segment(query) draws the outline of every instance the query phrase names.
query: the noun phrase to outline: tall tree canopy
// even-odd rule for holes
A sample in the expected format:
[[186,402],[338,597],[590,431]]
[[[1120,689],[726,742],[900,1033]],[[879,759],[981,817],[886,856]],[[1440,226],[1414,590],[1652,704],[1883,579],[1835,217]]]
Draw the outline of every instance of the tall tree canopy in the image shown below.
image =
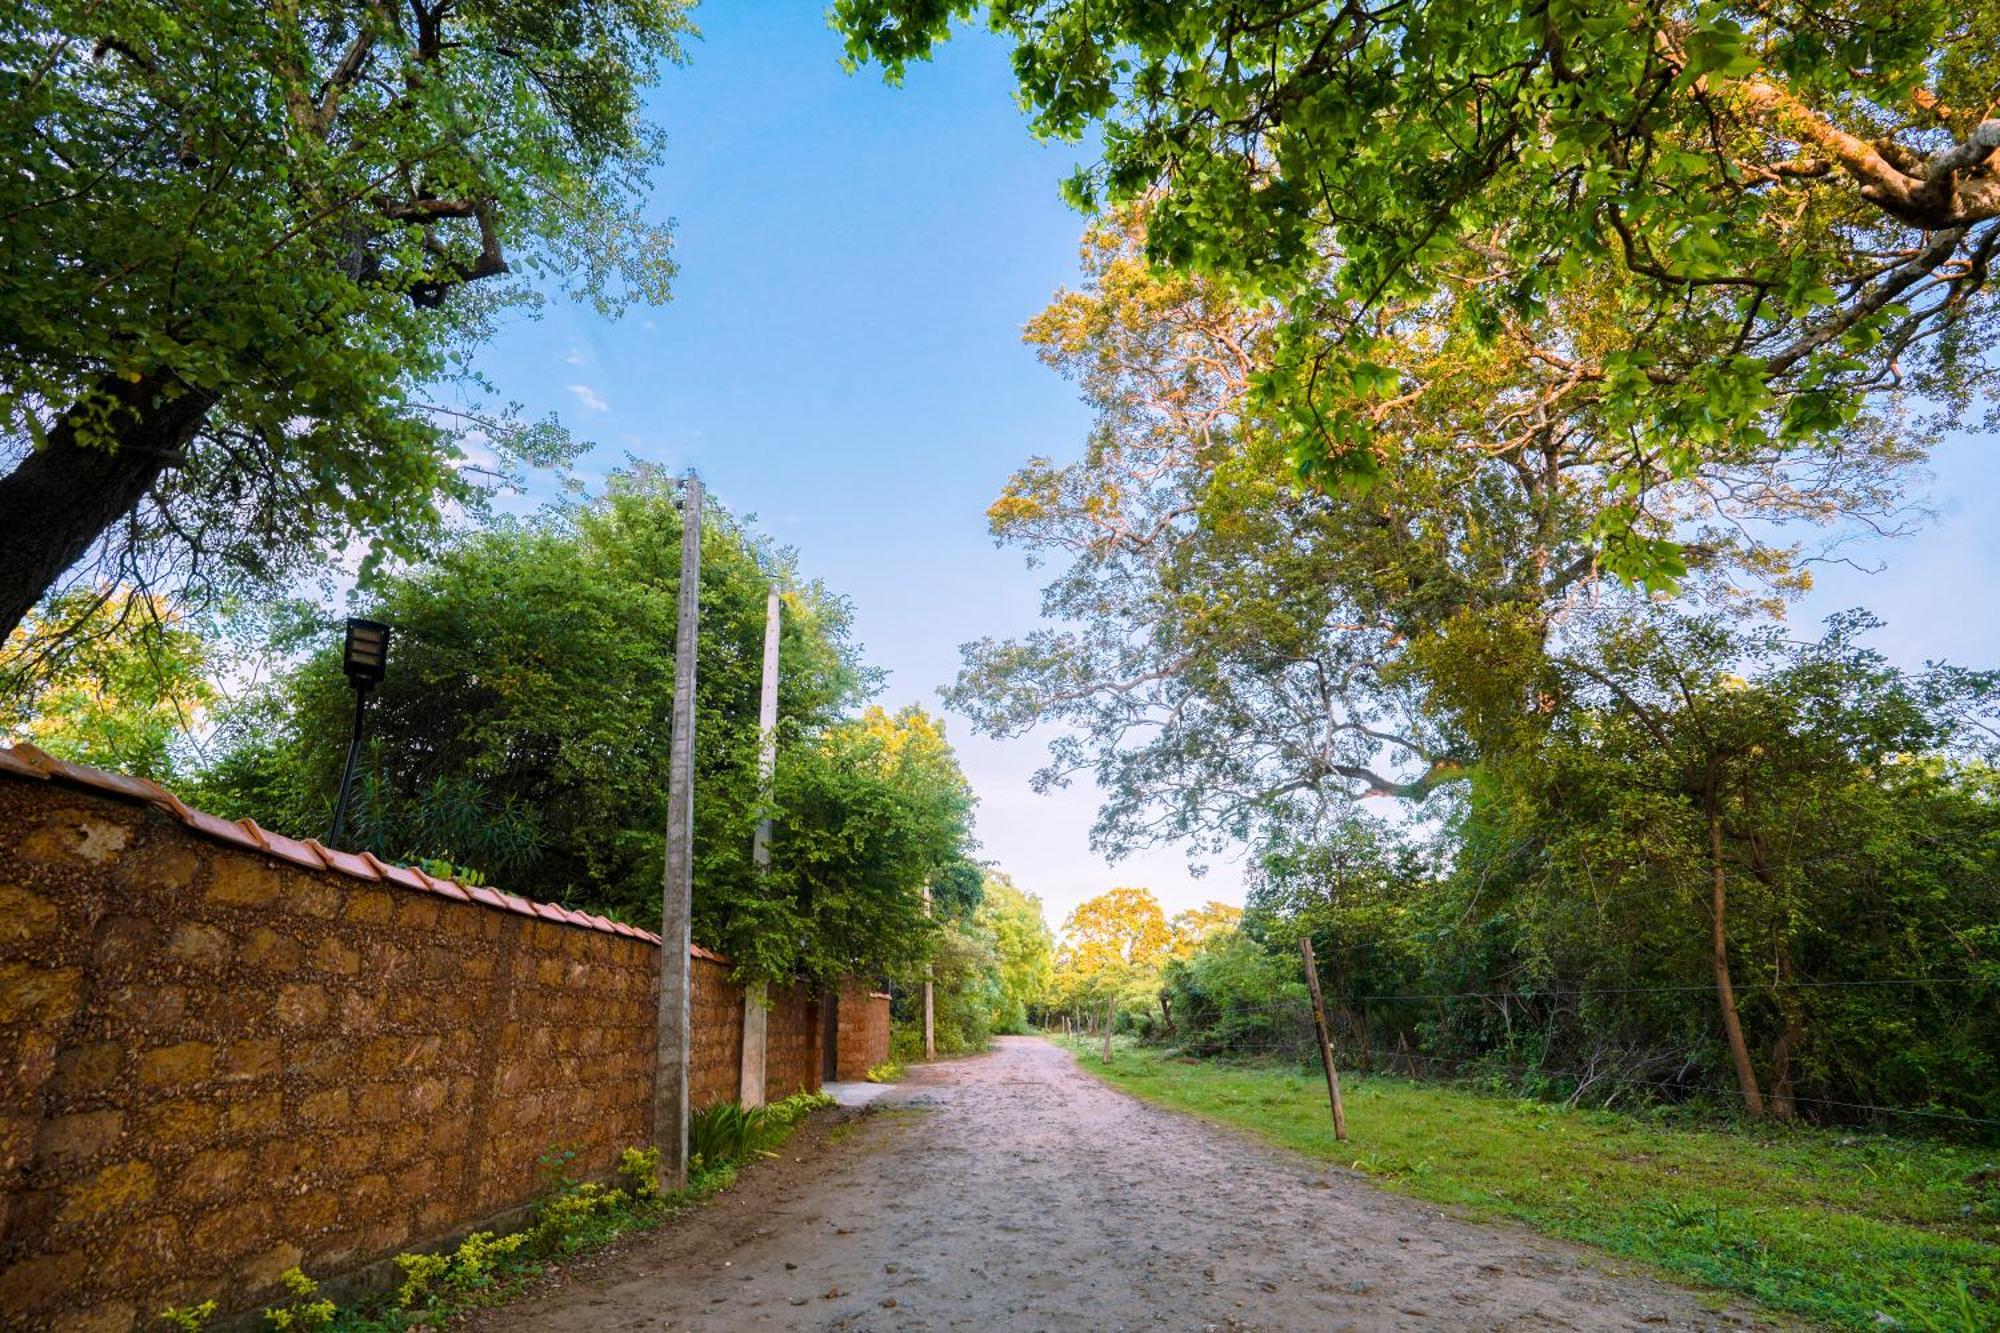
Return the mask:
[[685,0],[309,0],[299,3],[40,0],[7,8],[0,31],[0,459],[0,632],[11,630],[65,571],[95,552],[92,574],[176,591],[234,577],[275,578],[314,568],[349,543],[405,556],[436,535],[446,510],[478,499],[481,473],[564,456],[562,432],[489,405],[467,358],[503,309],[530,300],[537,277],[612,309],[629,299],[664,300],[670,273],[667,228],[642,217],[643,169],[657,157],[658,137],[640,124],[640,92],[688,30]]
[[[1097,127],[1104,161],[1070,182],[1079,204],[1155,199],[1147,251],[1156,262],[1211,273],[1272,314],[1272,365],[1258,377],[1258,407],[1305,476],[1373,478],[1439,441],[1412,436],[1385,419],[1456,363],[1412,364],[1411,339],[1511,348],[1519,363],[1497,387],[1503,412],[1592,417],[1605,443],[1612,487],[1591,522],[1598,557],[1621,573],[1666,585],[1681,573],[1677,534],[1647,527],[1642,492],[1657,481],[1784,447],[1835,452],[1875,397],[1913,392],[1950,416],[1965,408],[1993,373],[1991,260],[2000,241],[2000,119],[1988,119],[2000,88],[2000,14],[1991,6],[1920,0],[1694,4],[1685,0],[1430,0],[1386,6],[1221,0],[1165,5],[1148,0],[836,0],[851,59],[878,61],[894,79],[977,9],[1016,43],[1014,66],[1037,131],[1072,136]],[[1538,451],[1517,425],[1453,441],[1532,464]]]
[[[615,476],[606,496],[468,534],[425,563],[385,577],[366,609],[395,627],[389,674],[374,696],[351,841],[388,858],[446,860],[522,892],[564,900],[647,925],[657,921],[663,860],[680,522],[673,480],[652,469]],[[716,505],[705,512],[695,742],[695,936],[758,978],[883,973],[912,962],[929,947],[923,890],[962,879],[971,847],[971,794],[938,722],[920,711],[850,713],[873,683],[848,635],[848,606]],[[341,772],[351,704],[332,625],[306,622],[315,650],[230,717],[219,758],[189,798],[299,834],[324,832]],[[760,790],[758,707],[767,587],[783,585],[778,764],[770,792]],[[754,825],[768,814],[775,821],[772,870],[759,876],[748,858]]]
[[[1382,418],[1399,437],[1425,444],[1366,491],[1300,489],[1285,480],[1280,441],[1258,425],[1248,401],[1271,356],[1274,317],[1245,309],[1214,279],[1159,271],[1143,260],[1145,217],[1139,213],[1092,228],[1084,243],[1085,286],[1061,293],[1027,331],[1044,360],[1079,383],[1098,420],[1082,458],[1064,465],[1031,459],[988,511],[995,536],[1057,566],[1043,603],[1052,625],[1018,640],[971,643],[950,700],[996,736],[1055,726],[1044,787],[1088,770],[1107,796],[1094,836],[1111,851],[1177,839],[1212,849],[1275,832],[1294,839],[1344,819],[1361,796],[1421,797],[1465,775],[1480,753],[1475,737],[1424,683],[1427,673],[1503,639],[1534,645],[1603,583],[1591,536],[1597,515],[1633,496],[1615,480],[1627,444],[1597,416],[1513,392],[1519,376],[1541,373],[1527,349],[1444,333],[1409,338],[1398,353],[1424,375]],[[1780,606],[1852,520],[1890,531],[1902,522],[1900,482],[1925,442],[1920,429],[1890,416],[1857,422],[1839,453],[1766,445],[1702,460],[1686,478],[1656,477],[1635,494],[1643,532],[1681,541],[1686,589],[1729,606]]]

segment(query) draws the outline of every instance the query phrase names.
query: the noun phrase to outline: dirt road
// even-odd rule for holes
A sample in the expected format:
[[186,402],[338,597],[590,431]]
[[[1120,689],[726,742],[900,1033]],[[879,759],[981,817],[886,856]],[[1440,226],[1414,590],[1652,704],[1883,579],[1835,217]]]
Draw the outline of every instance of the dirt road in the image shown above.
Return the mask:
[[1612,1261],[1510,1228],[1473,1224],[1375,1188],[1355,1175],[1261,1146],[1225,1130],[1141,1104],[1082,1074],[1065,1051],[1033,1038],[1004,1038],[992,1055],[921,1068],[866,1115],[808,1135],[698,1214],[615,1252],[555,1290],[480,1320],[482,1330],[791,1329],[860,1330],[983,1329],[1694,1329],[1742,1324],[1744,1314],[1718,1315],[1693,1294],[1640,1276],[1614,1274]]

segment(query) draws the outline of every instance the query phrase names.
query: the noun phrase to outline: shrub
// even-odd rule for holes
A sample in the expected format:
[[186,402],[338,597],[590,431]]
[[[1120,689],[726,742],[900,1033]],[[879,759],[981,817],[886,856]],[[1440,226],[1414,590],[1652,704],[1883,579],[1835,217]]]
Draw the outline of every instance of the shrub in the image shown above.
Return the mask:
[[432,1283],[445,1276],[450,1267],[450,1259],[443,1255],[431,1254],[404,1253],[396,1256],[394,1262],[404,1273],[405,1279],[397,1292],[398,1307],[406,1309],[414,1308],[420,1298],[428,1295]]
[[281,1330],[287,1333],[320,1333],[330,1327],[337,1310],[332,1300],[318,1298],[318,1285],[299,1268],[293,1267],[282,1275],[281,1280],[291,1296],[290,1304],[280,1309],[266,1309],[265,1315],[273,1330]]
[[660,1151],[657,1147],[641,1149],[627,1147],[622,1153],[617,1169],[617,1173],[627,1192],[637,1201],[649,1203],[660,1198],[658,1183]]
[[762,1151],[758,1144],[765,1132],[768,1108],[746,1108],[737,1102],[719,1104],[692,1114],[689,1119],[688,1140],[691,1170],[747,1160]]
[[161,1311],[158,1318],[183,1333],[201,1333],[218,1310],[217,1302],[211,1299],[189,1307],[170,1307]]

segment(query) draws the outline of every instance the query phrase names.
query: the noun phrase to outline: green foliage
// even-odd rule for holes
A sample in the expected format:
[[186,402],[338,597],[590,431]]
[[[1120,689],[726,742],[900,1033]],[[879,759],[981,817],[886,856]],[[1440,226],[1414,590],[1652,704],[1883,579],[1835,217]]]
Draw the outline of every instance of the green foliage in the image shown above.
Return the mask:
[[[1337,1050],[1350,1065],[1397,1064],[1409,1049],[1428,1071],[1489,1076],[1511,1087],[1576,1102],[1661,1101],[1744,1108],[1752,1090],[1773,1115],[1992,1139],[1997,1120],[1994,921],[2000,914],[2000,807],[1993,769],[1978,744],[2000,699],[1993,675],[1941,667],[1901,674],[1859,643],[1867,619],[1840,616],[1816,643],[1655,611],[1573,620],[1560,656],[1527,655],[1524,675],[1509,676],[1496,658],[1449,681],[1491,755],[1430,849],[1385,827],[1350,821],[1266,854],[1252,883],[1242,937],[1219,939],[1165,974],[1180,1050],[1207,1053],[1311,1049],[1303,1006],[1277,998],[1272,982],[1296,976],[1298,937],[1313,939]],[[1718,902],[1747,1079],[1732,1058],[1712,939]],[[1523,716],[1508,695],[1553,701]]]
[[1186,1054],[1199,1056],[1228,1055],[1249,1051],[1265,1054],[1282,1054],[1302,1060],[1317,1051],[1306,990],[1299,966],[1244,935],[1232,932],[1210,936],[1191,955],[1168,962],[1159,983],[1173,1025],[1156,1034]]
[[541,1206],[535,1226],[527,1233],[529,1246],[539,1255],[564,1256],[595,1244],[622,1229],[623,1215],[632,1199],[623,1189],[608,1189],[594,1182],[584,1182],[559,1191]]
[[[0,67],[12,71],[0,110],[0,235],[12,267],[1,300],[0,438],[13,462],[75,468],[72,458],[114,454],[76,498],[86,540],[108,529],[108,565],[181,584],[278,579],[322,568],[327,552],[365,542],[364,577],[389,555],[409,557],[437,535],[453,505],[480,503],[489,481],[573,451],[561,430],[491,406],[468,358],[509,310],[532,309],[547,284],[605,308],[667,298],[669,227],[646,219],[645,169],[658,159],[661,138],[641,121],[641,95],[690,29],[681,0],[595,6],[560,0],[415,9],[328,0],[282,7],[141,0],[55,0],[8,10],[0,25]],[[38,513],[11,549],[60,550],[75,517]]]
[[[739,928],[731,955],[740,967],[776,976],[788,971],[828,981],[852,974],[901,972],[949,937],[953,915],[937,912],[943,935],[932,929],[922,892],[962,878],[970,850],[973,796],[939,721],[914,705],[892,714],[873,706],[854,721],[833,725],[780,755],[773,795],[779,814],[772,847],[773,869],[756,893],[747,894],[740,908],[760,929]],[[958,897],[967,911],[978,901],[975,889]]]
[[738,1166],[759,1158],[775,1156],[775,1149],[811,1111],[833,1104],[833,1099],[824,1093],[802,1092],[760,1107],[747,1108],[738,1103],[721,1103],[690,1114],[689,1121],[690,1174],[698,1174]]
[[1020,1034],[1030,1031],[1030,1015],[1046,1004],[1054,978],[1054,940],[1046,921],[1040,899],[1017,888],[1004,874],[988,871],[982,901],[975,915],[975,924],[990,935],[996,968],[995,992],[987,1025],[992,1032]]
[[199,727],[217,698],[209,644],[160,599],[122,586],[78,590],[48,600],[8,637],[0,655],[0,734],[28,740],[60,758],[161,781],[172,780],[182,766],[176,754],[179,738]]
[[336,1314],[336,1308],[332,1300],[319,1297],[318,1284],[297,1267],[292,1267],[280,1277],[291,1298],[287,1306],[264,1310],[265,1317],[272,1329],[293,1333],[320,1333],[331,1326]]
[[892,1083],[900,1081],[905,1073],[905,1066],[900,1062],[893,1059],[869,1068],[866,1072],[866,1081],[873,1083]]
[[[1838,455],[1858,417],[1892,393],[1912,389],[1954,412],[1989,380],[1995,299],[1979,260],[2000,233],[2000,200],[1983,165],[2000,141],[1990,110],[2000,31],[1990,6],[1852,0],[1824,6],[1633,6],[1621,0],[1577,0],[1558,9],[1452,0],[1376,8],[1239,0],[1170,7],[1147,0],[838,0],[833,10],[851,61],[875,60],[894,79],[975,11],[1012,42],[1019,92],[1038,134],[1096,135],[1104,160],[1067,185],[1079,208],[1148,202],[1148,257],[1177,271],[1210,275],[1273,319],[1253,406],[1297,473],[1313,483],[1379,484],[1426,450],[1470,448],[1530,463],[1575,449],[1584,434],[1645,443],[1605,459],[1611,487],[1585,521],[1604,563],[1626,577],[1671,587],[1686,569],[1685,534],[1652,526],[1646,491],[1714,462],[1776,445]],[[1463,363],[1494,347],[1535,351],[1543,369],[1520,363],[1485,403],[1497,432],[1454,439],[1405,436],[1388,421],[1397,400],[1435,385],[1441,371],[1410,362],[1411,342],[1456,343]]]
[[[369,611],[397,628],[390,672],[370,702],[369,739],[352,816],[353,842],[389,859],[444,860],[526,894],[571,902],[643,925],[657,920],[666,813],[665,789],[680,526],[673,480],[643,467],[613,478],[606,496],[468,535],[432,561],[383,580]],[[905,965],[927,950],[923,888],[956,882],[968,861],[972,797],[939,724],[919,709],[844,717],[872,680],[849,641],[847,605],[717,506],[705,512],[700,683],[696,723],[695,938],[732,956],[742,977],[825,979]],[[315,651],[229,720],[224,752],[191,796],[225,813],[292,830],[320,830],[328,820],[344,757],[351,694],[338,670],[334,626],[317,624],[304,639]],[[766,591],[773,580],[786,589],[781,638],[779,762],[769,800],[757,788],[757,720]],[[773,870],[758,876],[747,854],[758,818],[774,817]]]
[[658,1183],[661,1155],[657,1146],[641,1149],[628,1147],[622,1151],[617,1168],[618,1176],[630,1198],[643,1203],[661,1198]]
[[182,1333],[202,1333],[219,1308],[217,1302],[211,1299],[192,1306],[182,1307],[170,1307],[162,1310],[158,1316],[161,1320]]
[[690,1169],[697,1172],[703,1168],[747,1161],[759,1156],[771,1155],[761,1146],[768,1135],[767,1112],[763,1107],[748,1108],[738,1103],[730,1102],[715,1105],[689,1114],[688,1145]]
[[404,1253],[395,1256],[394,1262],[404,1275],[404,1280],[397,1289],[396,1297],[398,1306],[405,1309],[417,1308],[418,1302],[428,1296],[434,1283],[445,1277],[452,1265],[449,1256],[438,1254]]
[[1351,1141],[1334,1141],[1323,1081],[1310,1066],[1188,1061],[1125,1042],[1108,1068],[1099,1061],[1095,1041],[1075,1046],[1084,1069],[1152,1102],[1197,1114],[1366,1173],[1386,1188],[1482,1215],[1512,1219],[1839,1327],[1875,1330],[1889,1325],[1973,1330],[1989,1326],[1976,1302],[2000,1287],[2000,1248],[1993,1229],[2000,1205],[1990,1186],[1990,1152],[1892,1137],[1795,1128],[1723,1131],[1690,1127],[1660,1116],[1583,1110],[1376,1075],[1342,1077]]

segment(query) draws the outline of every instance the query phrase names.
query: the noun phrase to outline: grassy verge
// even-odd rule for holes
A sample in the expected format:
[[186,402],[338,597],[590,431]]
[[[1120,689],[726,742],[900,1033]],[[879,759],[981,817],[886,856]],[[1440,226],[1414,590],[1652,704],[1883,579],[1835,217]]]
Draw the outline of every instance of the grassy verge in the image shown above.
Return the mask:
[[1084,1069],[1148,1101],[1253,1131],[1272,1142],[1359,1169],[1387,1188],[1475,1213],[1521,1220],[1547,1233],[1647,1262],[1669,1273],[1841,1327],[2000,1331],[2000,1152],[1874,1135],[1813,1130],[1701,1128],[1640,1115],[1563,1108],[1510,1096],[1381,1076],[1342,1079],[1350,1140],[1335,1142],[1319,1069],[1191,1061],[1121,1042],[1107,1068],[1095,1043],[1071,1043]]

